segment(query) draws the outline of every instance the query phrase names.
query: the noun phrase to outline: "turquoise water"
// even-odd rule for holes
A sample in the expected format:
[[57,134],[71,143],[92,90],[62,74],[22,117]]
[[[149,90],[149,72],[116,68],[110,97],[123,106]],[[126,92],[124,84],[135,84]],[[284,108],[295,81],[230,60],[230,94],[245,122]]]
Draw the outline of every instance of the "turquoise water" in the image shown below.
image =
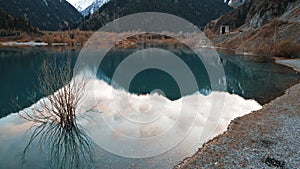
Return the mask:
[[[23,108],[27,107],[42,97],[38,92],[39,84],[37,78],[40,73],[40,67],[43,60],[54,56],[58,62],[64,63],[68,57],[72,59],[74,64],[81,49],[45,48],[29,48],[25,49],[9,48],[2,48],[0,51],[0,78],[1,76],[0,91],[1,95],[0,100],[0,116],[2,117],[18,110],[16,103]],[[284,92],[288,88],[298,81],[300,75],[289,68],[269,62],[258,62],[250,60],[247,57],[237,56],[220,55],[225,70],[227,85],[227,92],[237,94],[247,99],[254,99],[263,104],[267,103]],[[172,100],[179,99],[181,96],[178,85],[173,77],[167,73],[156,69],[148,69],[138,73],[131,82],[129,92],[140,94],[150,93],[154,89],[159,89],[163,91],[168,98]],[[180,57],[191,69],[199,86],[200,91],[204,94],[208,94],[210,90],[210,84],[207,72],[201,61],[195,55],[177,51],[176,55]],[[98,78],[101,78],[110,83],[109,78],[111,78],[115,70],[122,61],[130,54],[135,52],[130,50],[120,51],[116,50],[107,54],[98,69]],[[143,62],[147,63],[147,59],[142,58],[137,62]],[[196,93],[192,90],[186,93],[186,95]],[[120,87],[122,83],[116,82]]]
[[[22,161],[22,152],[30,138],[30,132],[24,134],[22,128],[26,127],[12,116],[8,116],[4,121],[3,118],[0,124],[0,141],[1,149],[0,154],[1,158],[0,163],[0,167],[9,168],[41,168],[49,168],[50,165],[54,168],[71,168],[69,166],[81,168],[142,168],[146,166],[149,168],[171,168],[177,163],[184,158],[191,155],[192,152],[187,152],[184,146],[151,158],[135,159],[121,157],[108,152],[93,144],[91,140],[86,136],[86,132],[79,128],[75,128],[62,136],[55,126],[50,126],[44,130],[47,139],[43,145],[38,139],[33,142],[31,147],[28,151],[25,161]],[[23,108],[30,106],[42,97],[39,91],[39,85],[38,76],[40,73],[40,66],[45,59],[55,57],[57,62],[65,63],[67,58],[71,58],[74,64],[81,49],[47,48],[28,48],[24,49],[8,48],[2,48],[0,51],[0,75],[1,79],[0,88],[0,116],[3,117],[19,110],[14,102],[16,102]],[[224,55],[219,54],[225,71],[228,92],[233,93],[248,99],[254,99],[263,104],[268,102],[280,95],[289,87],[296,83],[300,79],[300,75],[289,68],[269,62],[255,62],[248,57]],[[133,79],[128,90],[130,93],[141,94],[151,93],[155,88],[163,91],[166,97],[172,100],[176,100],[186,95],[190,95],[199,92],[207,96],[211,91],[211,86],[208,74],[203,64],[196,55],[177,50],[173,52],[188,65],[194,75],[198,85],[199,91],[192,89],[188,90],[182,95],[179,90],[179,87],[174,78],[166,72],[156,69],[149,69],[139,72]],[[116,69],[128,55],[133,53],[137,50],[113,50],[107,54],[97,70],[97,77],[107,82],[116,88],[122,88],[123,84],[122,81],[110,81]],[[137,59],[136,62],[147,64],[149,58],[142,57]],[[38,147],[44,147],[44,153],[40,153]],[[79,140],[83,140],[87,142],[83,144]],[[88,158],[90,154],[94,158]],[[78,147],[74,149],[74,144]]]
[[14,112],[18,111],[19,106],[23,108],[27,107],[42,97],[38,90],[39,86],[38,77],[41,71],[41,66],[44,60],[51,57],[55,57],[60,62],[66,61],[67,57],[73,58],[75,59],[79,52],[79,49],[67,49],[69,50],[50,48],[52,49],[34,48],[21,49],[15,48],[9,48],[3,49],[3,47],[0,51],[0,78],[1,76],[0,91],[1,95],[0,100],[0,116],[2,117]]

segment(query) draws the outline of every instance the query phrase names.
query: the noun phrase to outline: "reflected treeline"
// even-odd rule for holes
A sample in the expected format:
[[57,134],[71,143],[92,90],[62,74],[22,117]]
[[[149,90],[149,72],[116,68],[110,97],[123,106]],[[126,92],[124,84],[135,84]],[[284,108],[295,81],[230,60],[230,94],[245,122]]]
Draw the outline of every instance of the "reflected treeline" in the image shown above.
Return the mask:
[[[191,95],[196,92],[200,92],[207,95],[212,90],[209,76],[205,66],[198,54],[194,51],[186,44],[174,38],[158,34],[140,34],[128,38],[120,42],[110,49],[101,62],[98,70],[97,71],[97,77],[104,80],[117,89],[127,86],[127,82],[116,78],[116,71],[121,68],[124,62],[132,64],[132,66],[138,67],[138,65],[143,65],[144,69],[137,73],[131,81],[127,92],[138,94],[150,94],[153,90],[158,89],[162,90],[167,98],[171,100],[175,100],[179,99],[183,96]],[[169,65],[173,65],[177,59],[181,60],[185,66],[189,68],[192,76],[182,73],[182,68],[176,68],[173,66],[173,71],[176,72],[176,77],[165,70],[162,69],[167,69]],[[176,81],[179,77],[186,80],[185,81],[196,82],[197,87],[185,86],[185,91],[180,90]],[[157,68],[148,68],[147,65],[151,65],[152,63],[157,66],[164,62],[164,58],[169,58],[165,64],[166,64],[161,70]],[[127,61],[139,52],[139,57],[135,57],[134,61]],[[151,50],[151,52],[142,52],[147,49]],[[155,64],[156,56],[160,57]],[[128,42],[133,42],[134,46],[128,46],[133,44]]]

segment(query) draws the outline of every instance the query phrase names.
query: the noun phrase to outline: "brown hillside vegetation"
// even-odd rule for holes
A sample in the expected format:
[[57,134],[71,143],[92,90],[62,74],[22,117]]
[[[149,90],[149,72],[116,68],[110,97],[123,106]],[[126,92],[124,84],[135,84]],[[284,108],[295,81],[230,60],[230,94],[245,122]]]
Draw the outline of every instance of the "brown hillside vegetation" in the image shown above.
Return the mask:
[[12,41],[19,42],[30,42],[28,41],[43,42],[48,43],[48,45],[59,45],[59,44],[63,45],[74,46],[78,45],[80,46],[84,44],[92,35],[95,32],[91,31],[70,30],[68,31],[42,31],[39,33],[29,33],[20,31],[19,30],[17,34],[11,34],[10,36],[0,37],[0,42],[8,42]]
[[296,37],[300,34],[299,29],[300,23],[290,23],[281,21],[275,18],[273,21],[265,25],[259,29],[247,31],[234,35],[227,35],[228,39],[218,44],[218,46],[225,47],[225,48],[234,49],[236,53],[244,53],[244,52],[262,55],[267,56],[274,56],[287,57],[287,58],[299,56],[300,46],[300,41]]
[[[257,2],[253,0],[252,3],[246,3],[236,10],[235,11],[225,15],[207,25],[205,32],[216,46],[222,47],[233,50],[236,54],[245,53],[255,54],[265,56],[295,57],[300,56],[300,1],[294,1],[284,2],[270,1],[270,5],[263,2]],[[219,34],[220,25],[229,25],[232,31],[228,34],[222,35]],[[240,14],[246,15],[245,19],[241,20]],[[239,24],[233,25],[234,22],[244,24]],[[256,9],[256,13],[252,12]]]

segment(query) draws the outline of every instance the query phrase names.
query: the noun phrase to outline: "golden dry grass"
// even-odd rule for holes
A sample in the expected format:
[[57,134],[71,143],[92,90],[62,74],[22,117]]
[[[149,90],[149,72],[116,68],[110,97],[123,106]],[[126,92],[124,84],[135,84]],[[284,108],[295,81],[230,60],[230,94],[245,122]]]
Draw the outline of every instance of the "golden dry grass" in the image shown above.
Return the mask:
[[64,31],[53,31],[55,32],[49,31],[43,31],[39,33],[33,33],[19,32],[21,31],[15,32],[5,32],[3,29],[3,34],[6,34],[10,36],[6,36],[0,37],[0,42],[6,42],[10,41],[23,42],[33,41],[38,42],[42,42],[49,43],[47,44],[51,45],[54,43],[60,43],[65,44],[70,46],[83,45],[90,37],[95,32],[91,31],[72,30]]

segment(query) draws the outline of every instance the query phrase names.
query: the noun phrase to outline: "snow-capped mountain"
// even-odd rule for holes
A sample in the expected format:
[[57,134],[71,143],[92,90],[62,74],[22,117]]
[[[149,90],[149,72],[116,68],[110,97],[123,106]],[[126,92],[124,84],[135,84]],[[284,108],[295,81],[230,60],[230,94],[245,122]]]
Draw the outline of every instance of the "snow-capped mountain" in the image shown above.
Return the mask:
[[94,2],[96,0],[66,0],[71,4],[80,12],[82,12],[84,10]]
[[89,14],[93,14],[94,12],[94,11],[98,10],[101,6],[108,2],[110,0],[94,0],[94,2],[84,10],[82,11],[81,12],[82,15],[85,16]]
[[89,14],[93,14],[94,12],[94,11],[98,10],[101,6],[109,1],[110,0],[66,0],[71,4],[84,16],[85,16]]

